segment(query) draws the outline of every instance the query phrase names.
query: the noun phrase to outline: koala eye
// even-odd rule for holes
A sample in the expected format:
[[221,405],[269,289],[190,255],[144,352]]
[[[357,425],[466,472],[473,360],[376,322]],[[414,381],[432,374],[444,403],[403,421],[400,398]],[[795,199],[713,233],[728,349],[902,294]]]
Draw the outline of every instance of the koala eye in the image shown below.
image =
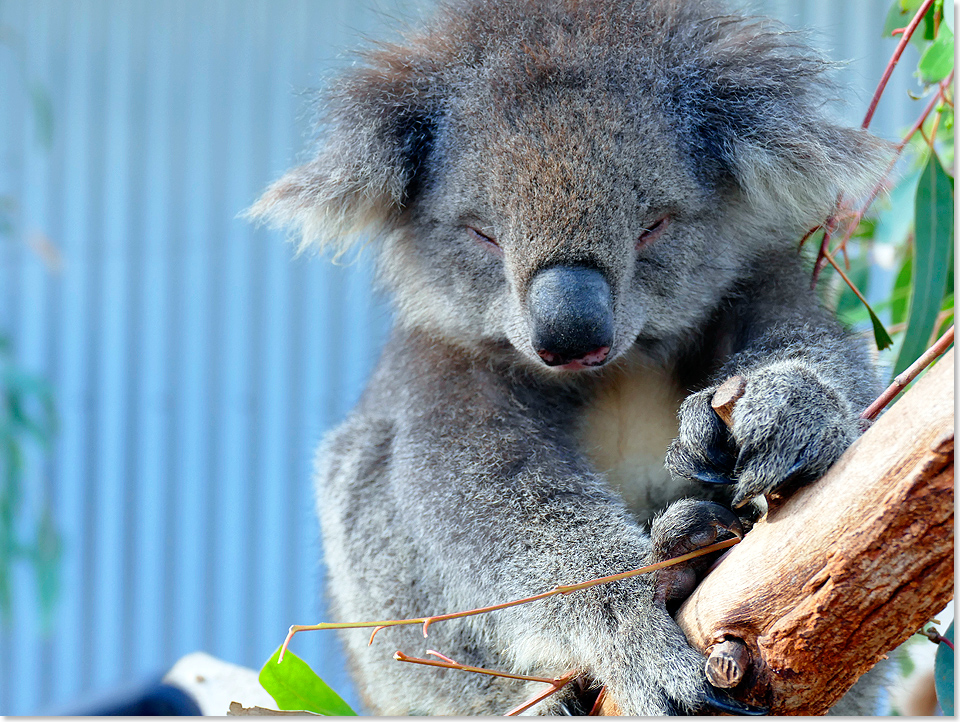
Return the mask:
[[494,239],[471,226],[466,226],[466,230],[471,237],[489,250],[502,255],[502,250],[499,245]]
[[670,215],[664,215],[648,227],[643,229],[637,241],[636,247],[639,249],[655,241],[663,232],[670,223]]

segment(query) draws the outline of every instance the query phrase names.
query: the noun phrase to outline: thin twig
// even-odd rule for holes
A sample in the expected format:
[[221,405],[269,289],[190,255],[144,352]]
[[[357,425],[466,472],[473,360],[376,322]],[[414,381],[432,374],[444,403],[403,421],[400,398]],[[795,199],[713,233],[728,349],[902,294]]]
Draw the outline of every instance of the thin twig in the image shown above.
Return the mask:
[[544,699],[557,692],[576,678],[576,671],[571,671],[551,683],[551,687],[544,691],[532,697],[523,703],[505,713],[505,716],[517,716],[528,709],[532,707]]
[[559,594],[566,594],[603,584],[622,580],[668,567],[704,555],[731,547],[739,542],[740,538],[732,538],[677,557],[625,572],[569,585],[560,585],[549,591],[529,597],[476,609],[448,614],[408,619],[361,622],[333,623],[321,623],[313,625],[291,625],[281,648],[278,663],[282,661],[285,652],[295,634],[302,631],[357,628],[381,628],[414,624],[423,625],[425,637],[428,626],[434,622],[482,614],[536,601]]
[[[811,289],[815,289],[821,272],[825,266],[829,252],[829,244],[832,234],[837,230],[837,221],[835,216],[830,216],[823,225],[824,233],[820,246],[811,281]],[[838,209],[842,201],[842,194],[837,197],[836,206]]]
[[[934,324],[935,330],[940,328],[944,321],[954,314],[954,308],[941,311],[938,315]],[[891,336],[906,330],[908,326],[908,322],[901,322],[885,327]],[[866,338],[872,338],[873,334],[872,330],[867,330],[859,334]]]
[[397,661],[457,670],[522,681],[541,682],[550,685],[546,690],[535,695],[517,707],[507,712],[504,716],[515,716],[555,693],[575,679],[577,675],[577,670],[571,670],[556,678],[548,678],[516,674],[459,664],[451,659],[429,649],[428,653],[442,658],[443,662],[410,656],[398,650],[393,656]]
[[603,703],[606,696],[606,687],[602,687],[588,715],[589,716],[600,716],[600,712],[603,706]]
[[394,655],[394,659],[398,661],[418,664],[428,666],[452,669],[522,681],[541,682],[548,684],[552,684],[558,680],[555,679],[509,673],[500,671],[460,664],[455,662],[412,657],[398,650]]
[[861,127],[868,128],[885,87],[912,35],[926,13],[933,4],[935,0],[925,0],[911,21],[904,29],[896,49],[880,81],[869,106]]
[[925,368],[935,359],[944,353],[954,341],[954,324],[948,329],[933,346],[932,346],[904,371],[896,377],[891,385],[871,404],[861,414],[862,419],[871,420],[877,416],[882,409],[886,406]]
[[868,302],[856,286],[840,267],[830,253],[824,253],[823,258],[839,273],[841,277],[847,284],[862,303],[869,308]]

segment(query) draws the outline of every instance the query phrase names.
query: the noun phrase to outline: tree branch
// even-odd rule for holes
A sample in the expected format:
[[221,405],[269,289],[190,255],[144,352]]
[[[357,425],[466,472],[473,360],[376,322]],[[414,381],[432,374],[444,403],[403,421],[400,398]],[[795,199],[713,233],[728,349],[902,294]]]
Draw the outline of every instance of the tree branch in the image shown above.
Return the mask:
[[823,479],[797,493],[758,522],[739,546],[731,551],[680,609],[676,618],[692,644],[708,654],[724,642],[742,643],[749,662],[741,662],[742,680],[729,691],[739,700],[769,707],[774,714],[821,714],[834,704],[859,677],[945,606],[953,595],[953,353],[952,349],[851,447]]

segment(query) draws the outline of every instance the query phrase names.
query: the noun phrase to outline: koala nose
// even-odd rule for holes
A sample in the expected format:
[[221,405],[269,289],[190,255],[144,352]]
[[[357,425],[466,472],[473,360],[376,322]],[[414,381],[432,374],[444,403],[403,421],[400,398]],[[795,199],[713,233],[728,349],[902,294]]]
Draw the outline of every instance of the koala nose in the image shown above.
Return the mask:
[[604,362],[612,345],[614,323],[610,287],[601,272],[593,268],[576,266],[555,266],[539,271],[534,277],[528,291],[528,306],[532,323],[532,343],[538,354],[548,366],[563,366],[576,362],[581,366],[597,366]]

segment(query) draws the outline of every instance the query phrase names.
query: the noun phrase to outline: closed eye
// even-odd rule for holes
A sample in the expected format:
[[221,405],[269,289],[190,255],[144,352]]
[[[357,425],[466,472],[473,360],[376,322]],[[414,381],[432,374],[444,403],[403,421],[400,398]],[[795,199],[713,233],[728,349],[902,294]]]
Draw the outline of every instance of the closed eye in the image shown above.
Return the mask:
[[471,226],[466,226],[466,230],[471,237],[489,250],[498,254],[498,255],[502,255],[502,250],[497,242],[492,237],[487,235],[476,228]]
[[659,238],[670,222],[670,215],[664,215],[648,227],[643,229],[637,241],[636,245],[638,249],[650,244]]

